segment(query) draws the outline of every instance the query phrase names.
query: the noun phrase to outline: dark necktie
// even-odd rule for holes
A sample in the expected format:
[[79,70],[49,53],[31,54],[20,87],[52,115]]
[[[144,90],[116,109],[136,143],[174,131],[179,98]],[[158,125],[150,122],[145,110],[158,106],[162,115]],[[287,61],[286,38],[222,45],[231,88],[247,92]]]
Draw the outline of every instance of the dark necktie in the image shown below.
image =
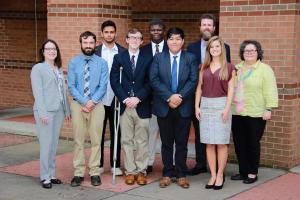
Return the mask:
[[156,44],[156,49],[155,54],[159,53],[159,44]]
[[134,61],[135,56],[133,54],[130,61],[131,61],[132,74],[134,74],[136,68],[135,65],[135,59]]
[[89,88],[90,84],[90,68],[88,62],[91,60],[89,59],[85,59],[86,63],[85,62],[84,75],[84,96],[86,97],[90,97],[90,86]]
[[177,56],[173,56],[172,68],[171,76],[172,80],[171,85],[171,89],[173,93],[176,93],[177,89],[177,62],[176,60]]

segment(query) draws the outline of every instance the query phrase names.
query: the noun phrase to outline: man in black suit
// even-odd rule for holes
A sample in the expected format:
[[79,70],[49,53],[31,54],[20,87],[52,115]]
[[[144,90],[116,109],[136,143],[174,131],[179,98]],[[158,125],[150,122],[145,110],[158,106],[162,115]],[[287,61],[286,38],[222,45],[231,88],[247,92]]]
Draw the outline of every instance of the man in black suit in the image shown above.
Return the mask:
[[[154,19],[149,22],[150,43],[149,43],[140,49],[143,51],[145,51],[146,55],[151,57],[158,53],[162,52],[163,51],[167,51],[168,53],[168,48],[167,44],[164,40],[165,32],[165,24],[162,20],[158,19]],[[149,159],[147,169],[147,174],[151,173],[153,169],[154,160],[155,160],[156,147],[158,142],[158,138],[159,130],[157,122],[157,117],[153,114],[152,114],[149,125]]]
[[196,59],[193,54],[181,50],[184,44],[184,33],[182,29],[178,28],[170,28],[167,33],[167,43],[169,48],[169,52],[163,52],[155,55],[150,71],[150,82],[153,89],[153,113],[157,116],[162,144],[162,159],[164,167],[163,170],[163,176],[159,183],[160,187],[166,187],[170,185],[173,172],[173,146],[175,142],[175,164],[177,184],[184,188],[189,188],[189,183],[186,177],[186,164],[188,137],[192,115],[194,108],[194,94],[198,78],[198,69]]
[[[152,61],[152,57],[146,56],[144,52],[139,50],[143,40],[142,32],[137,29],[130,29],[127,35],[126,41],[129,46],[128,50],[116,55],[114,59],[110,75],[110,80],[112,88],[121,105],[120,115],[121,113],[120,123],[122,134],[121,141],[124,152],[124,156],[125,172],[126,176],[125,183],[131,186],[136,181],[138,185],[143,185],[147,184],[146,175],[146,170],[149,157],[148,138],[149,119],[151,115],[150,94],[151,90],[148,77],[149,70]],[[122,73],[121,82],[120,81],[120,73]]]
[[[201,39],[195,42],[190,44],[187,49],[187,51],[193,53],[196,57],[198,66],[204,62],[207,41],[214,35],[216,26],[216,20],[214,15],[210,14],[203,14],[200,19],[200,27],[199,25]],[[195,114],[193,114],[193,124],[195,131],[195,147],[196,159],[196,163],[194,167],[188,171],[188,175],[196,175],[203,172],[207,172],[206,159],[206,145],[202,143],[200,143],[200,139],[199,122],[195,116]],[[227,62],[230,62],[230,50],[229,45],[225,44]]]
[[[111,69],[114,55],[122,52],[127,50],[116,42],[116,26],[114,22],[110,20],[102,22],[101,29],[101,35],[103,39],[103,43],[101,45],[97,46],[95,50],[95,54],[101,57],[107,61],[110,72]],[[110,84],[110,80],[108,83],[106,93],[102,100],[105,110],[105,115],[102,133],[101,148],[100,170],[100,174],[104,172],[103,162],[104,164],[104,150],[105,132],[106,128],[107,120],[109,120],[110,135],[110,161],[111,171],[113,174],[113,162],[114,140],[115,133],[114,128],[114,113],[115,97]],[[118,132],[117,148],[116,171],[116,176],[120,176],[123,174],[120,168],[120,162],[121,142],[120,144],[121,137],[120,128]]]

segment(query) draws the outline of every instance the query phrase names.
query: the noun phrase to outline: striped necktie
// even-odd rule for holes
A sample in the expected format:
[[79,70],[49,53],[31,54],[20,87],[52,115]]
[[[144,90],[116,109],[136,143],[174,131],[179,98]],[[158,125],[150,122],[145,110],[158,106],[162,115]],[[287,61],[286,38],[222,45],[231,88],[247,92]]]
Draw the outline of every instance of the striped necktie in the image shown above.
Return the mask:
[[85,59],[86,63],[85,62],[84,75],[84,96],[86,97],[90,97],[90,86],[89,88],[90,84],[90,68],[88,62],[91,60],[89,59]]
[[134,61],[135,55],[132,55],[130,62],[131,61],[132,74],[134,74],[136,68],[135,65],[135,59]]

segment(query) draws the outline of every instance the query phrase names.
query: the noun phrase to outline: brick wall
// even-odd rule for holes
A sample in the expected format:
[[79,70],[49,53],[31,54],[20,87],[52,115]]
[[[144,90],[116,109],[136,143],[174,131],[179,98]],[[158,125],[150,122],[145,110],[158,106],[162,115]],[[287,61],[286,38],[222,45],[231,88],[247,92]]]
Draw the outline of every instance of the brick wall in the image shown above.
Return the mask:
[[177,0],[161,1],[160,0],[158,4],[156,0],[132,0],[132,18],[133,26],[137,27],[142,30],[145,36],[145,44],[149,42],[149,37],[148,22],[152,19],[161,19],[165,21],[167,29],[176,26],[181,28],[185,31],[186,35],[185,42],[185,47],[191,42],[197,40],[199,37],[199,30],[198,28],[200,16],[204,13],[214,13],[218,18],[219,10],[219,0],[191,0],[179,1]]
[[[0,80],[0,90],[1,94],[0,99],[0,107],[3,108],[25,106],[31,106],[33,101],[30,83],[30,70],[36,59],[35,25],[34,16],[34,1],[28,0],[17,0],[13,1],[3,0],[0,3]],[[38,29],[37,36],[38,46],[46,37],[46,1],[38,1],[37,8],[37,25]]]
[[[300,137],[299,133],[300,129],[299,124],[300,83],[299,52],[299,5],[298,1],[260,0],[251,1],[245,0],[236,1],[220,0],[220,34],[231,47],[232,51],[233,63],[239,63],[238,52],[240,43],[245,39],[255,39],[261,42],[265,53],[265,57],[264,62],[269,64],[275,72],[280,95],[279,108],[274,110],[272,120],[268,122],[267,129],[262,140],[262,145],[261,164],[275,167],[288,168],[299,163],[299,147]],[[235,152],[231,148],[231,156]]]

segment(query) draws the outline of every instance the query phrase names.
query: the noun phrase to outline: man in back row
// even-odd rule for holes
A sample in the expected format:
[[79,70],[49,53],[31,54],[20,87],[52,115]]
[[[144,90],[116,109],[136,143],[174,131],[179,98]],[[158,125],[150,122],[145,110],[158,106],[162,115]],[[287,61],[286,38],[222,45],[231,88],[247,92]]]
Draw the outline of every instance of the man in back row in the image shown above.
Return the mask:
[[[115,55],[122,52],[127,50],[116,42],[116,32],[117,28],[114,22],[110,20],[102,22],[101,29],[101,35],[103,39],[103,43],[101,45],[97,46],[95,50],[95,54],[101,57],[108,62],[109,73],[110,73],[113,61]],[[106,128],[107,120],[109,121],[110,137],[110,161],[111,171],[113,174],[113,168],[114,140],[115,136],[114,125],[114,114],[115,96],[113,91],[111,87],[110,80],[108,79],[107,89],[102,101],[104,105],[105,113],[103,128],[102,132],[101,147],[100,171],[100,174],[104,172],[103,162],[104,164],[104,152],[105,132]],[[117,139],[118,137],[117,144],[116,171],[116,175],[119,176],[123,174],[122,170],[120,168],[121,140],[121,132],[119,128]]]
[[[202,38],[196,42],[192,43],[187,47],[187,51],[194,54],[196,56],[197,60],[197,64],[198,66],[204,62],[205,55],[206,49],[206,45],[208,41],[215,33],[216,23],[216,19],[214,15],[210,14],[203,14],[200,19],[200,24],[199,28],[200,32],[200,37]],[[206,159],[206,145],[202,143],[200,143],[200,137],[199,122],[195,116],[195,114],[194,113],[192,119],[195,132],[195,147],[196,159],[196,163],[194,167],[188,171],[188,175],[196,175],[200,173],[207,172]],[[225,45],[227,62],[230,62],[230,49],[229,47],[226,43]]]

